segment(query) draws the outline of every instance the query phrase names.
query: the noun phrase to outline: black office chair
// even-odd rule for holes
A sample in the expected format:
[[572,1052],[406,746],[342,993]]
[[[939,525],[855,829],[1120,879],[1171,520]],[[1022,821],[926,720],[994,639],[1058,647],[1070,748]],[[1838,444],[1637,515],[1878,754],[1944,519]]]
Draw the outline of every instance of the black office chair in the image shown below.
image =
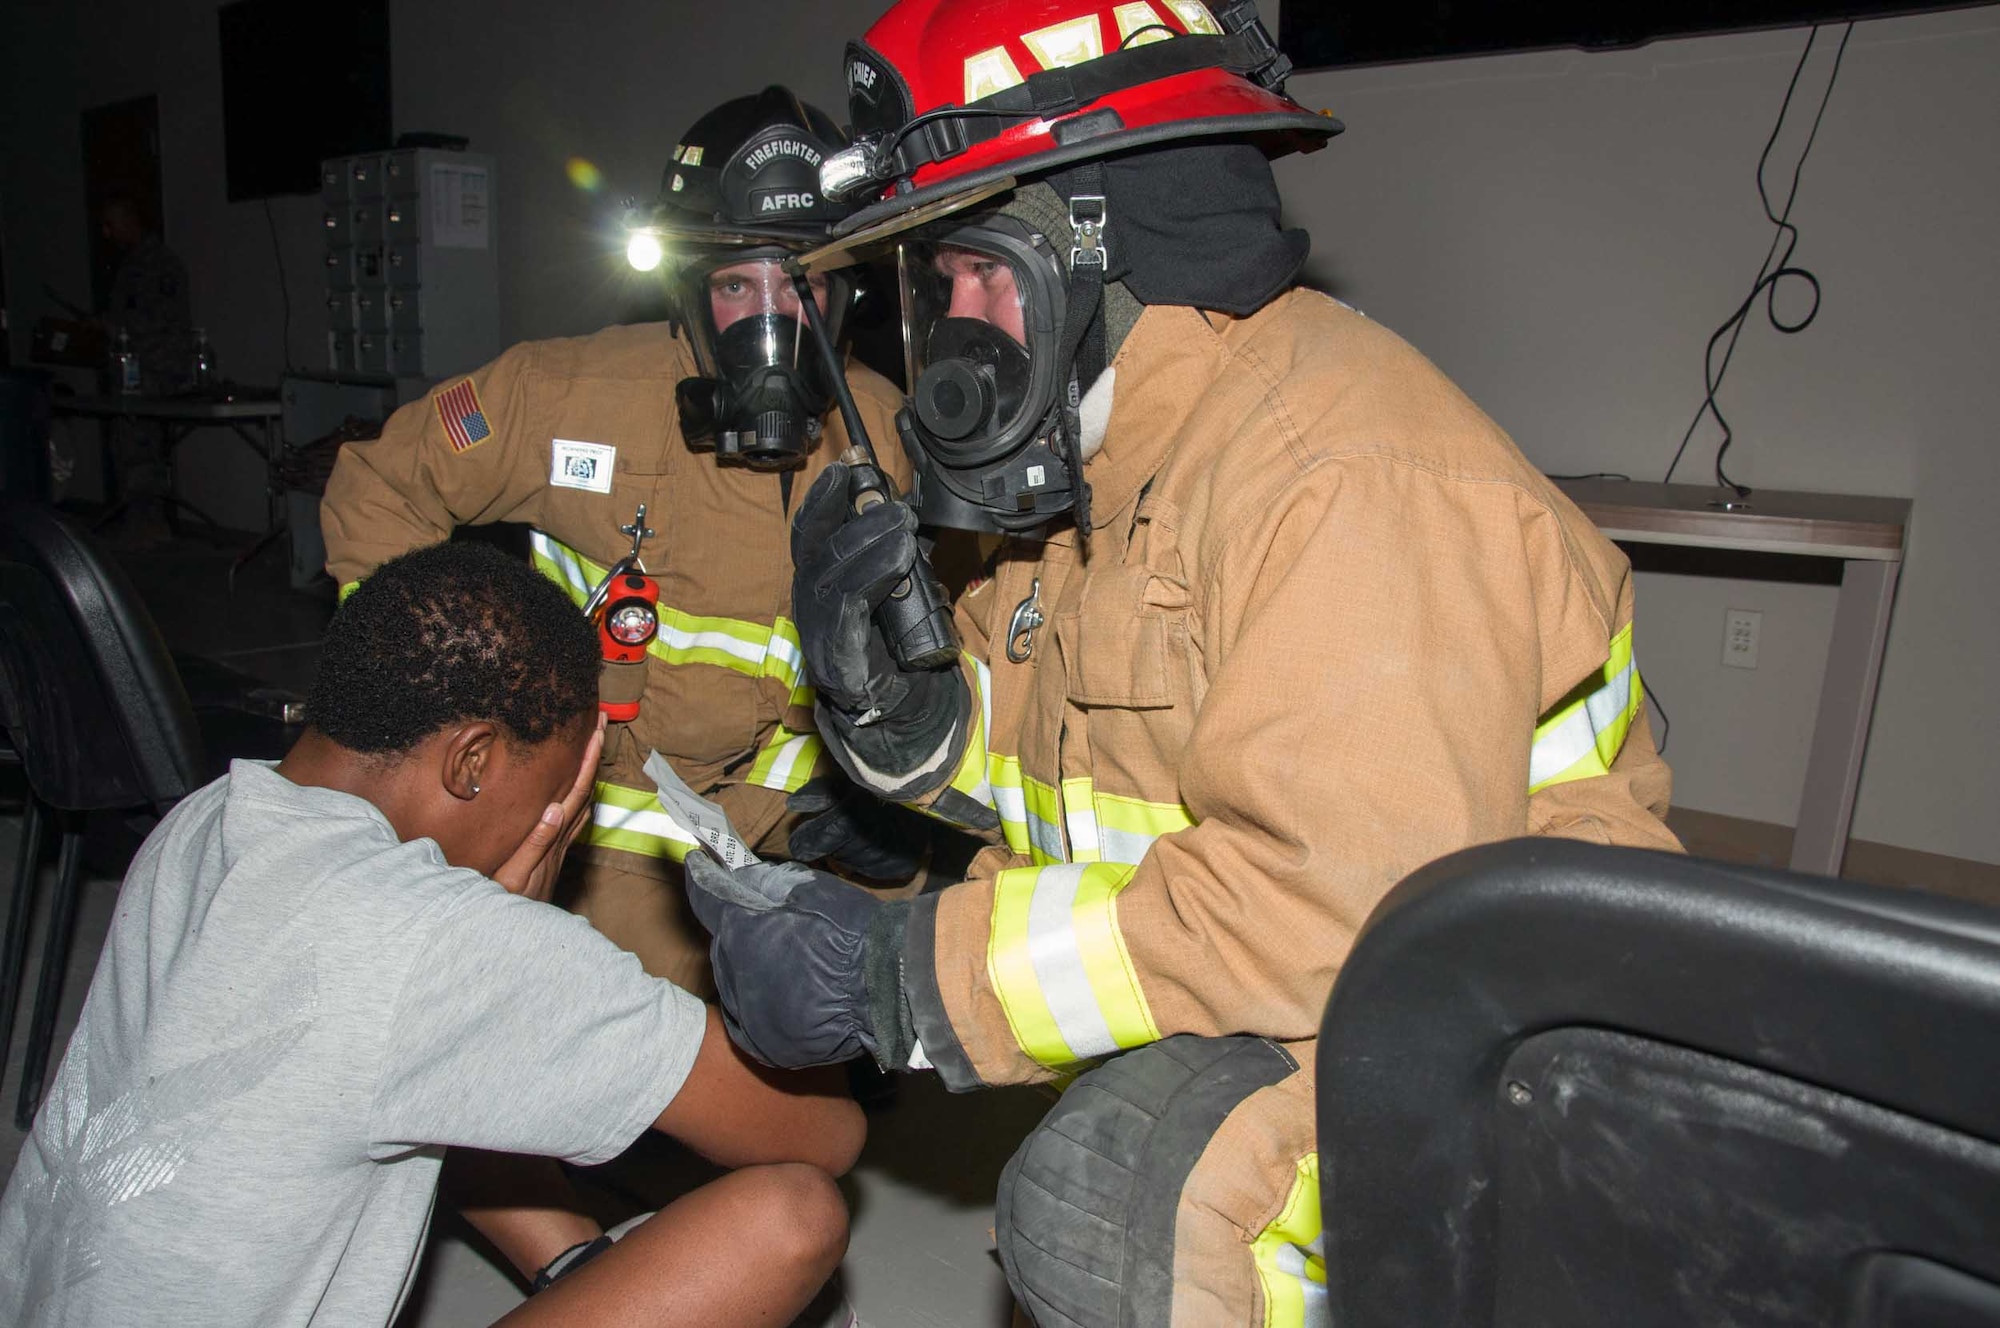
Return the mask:
[[63,829],[56,883],[15,1119],[26,1129],[40,1100],[74,922],[87,812],[139,809],[158,815],[222,769],[228,755],[281,756],[291,732],[281,717],[234,724],[223,743],[207,741],[166,644],[126,577],[79,529],[47,508],[0,497],[0,725],[12,749],[0,755],[22,765],[28,789],[16,881],[0,962],[0,1055],[11,1044],[46,819],[51,813]]
[[1843,1328],[1995,1328],[2000,1325],[2000,911],[1924,894],[1650,853],[1526,839],[1450,855],[1406,879],[1373,914],[1337,982],[1323,1023],[1316,1075],[1330,1316],[1342,1328],[1531,1328],[1839,1325]]

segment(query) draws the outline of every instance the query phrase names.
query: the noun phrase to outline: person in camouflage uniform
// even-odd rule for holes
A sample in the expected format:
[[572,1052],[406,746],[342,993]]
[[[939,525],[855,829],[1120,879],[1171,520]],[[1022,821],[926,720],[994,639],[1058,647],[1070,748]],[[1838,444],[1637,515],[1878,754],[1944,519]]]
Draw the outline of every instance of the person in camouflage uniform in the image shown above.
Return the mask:
[[[104,203],[100,219],[101,234],[119,253],[107,299],[100,315],[109,345],[115,349],[119,332],[124,331],[141,368],[140,391],[147,395],[163,395],[186,389],[190,381],[193,350],[192,318],[186,266],[145,223],[134,201],[116,196]],[[146,542],[166,538],[167,530],[156,503],[148,501],[172,494],[172,475],[163,430],[153,421],[123,419],[110,421],[112,474],[108,483],[127,510],[119,534],[128,542]]]
[[102,210],[101,232],[120,253],[102,318],[114,343],[120,329],[127,333],[142,368],[142,389],[153,396],[186,389],[190,381],[194,338],[186,266],[144,222],[135,203],[121,196],[108,201]]

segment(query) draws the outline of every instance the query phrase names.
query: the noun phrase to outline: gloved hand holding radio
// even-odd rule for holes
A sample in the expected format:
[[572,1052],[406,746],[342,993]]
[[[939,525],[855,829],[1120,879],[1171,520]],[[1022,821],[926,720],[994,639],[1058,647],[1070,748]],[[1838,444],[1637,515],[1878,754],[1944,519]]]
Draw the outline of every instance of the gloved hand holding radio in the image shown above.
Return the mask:
[[877,625],[876,611],[924,558],[916,535],[917,517],[907,505],[891,497],[857,514],[852,501],[850,467],[836,462],[818,477],[802,503],[791,534],[794,565],[793,610],[809,675],[820,697],[820,727],[851,777],[880,796],[902,796],[914,791],[897,787],[935,761],[956,724],[969,713],[969,694],[957,669],[923,670],[899,668]]

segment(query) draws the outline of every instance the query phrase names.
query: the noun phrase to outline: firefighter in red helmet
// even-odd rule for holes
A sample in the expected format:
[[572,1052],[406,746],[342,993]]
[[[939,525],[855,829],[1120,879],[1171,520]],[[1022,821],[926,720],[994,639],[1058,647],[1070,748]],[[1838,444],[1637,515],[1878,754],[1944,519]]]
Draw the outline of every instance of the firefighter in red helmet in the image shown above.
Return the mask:
[[[854,513],[834,472],[807,494],[794,529],[794,615],[829,750],[858,784],[989,836],[961,882],[913,900],[882,902],[807,867],[722,869],[691,855],[688,876],[734,1036],[764,1060],[796,1066],[868,1052],[889,1067],[937,1072],[955,1089],[1077,1076],[1007,1167],[999,1196],[998,1249],[1020,1304],[1041,1325],[1297,1324],[1326,1321],[1312,1077],[1317,1026],[1339,967],[1367,915],[1397,880],[1447,851],[1526,834],[1675,848],[1663,821],[1670,781],[1647,728],[1632,650],[1633,594],[1628,562],[1434,366],[1386,329],[1296,282],[1308,239],[1281,226],[1271,156],[1319,146],[1341,127],[1284,96],[1285,65],[1246,0],[902,0],[847,52],[855,147],[829,161],[822,183],[879,196],[840,226],[855,244],[894,244],[902,273],[910,400],[897,425],[917,478],[910,500]],[[901,669],[870,628],[870,614],[915,565],[918,520],[1001,533],[992,575],[956,606],[965,659],[949,670]]]

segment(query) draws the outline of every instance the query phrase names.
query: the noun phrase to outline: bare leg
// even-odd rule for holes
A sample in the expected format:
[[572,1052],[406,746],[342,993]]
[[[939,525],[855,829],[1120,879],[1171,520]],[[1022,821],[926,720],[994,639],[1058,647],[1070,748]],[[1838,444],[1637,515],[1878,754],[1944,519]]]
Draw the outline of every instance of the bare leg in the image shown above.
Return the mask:
[[555,1160],[547,1158],[453,1148],[448,1151],[440,1181],[440,1194],[513,1265],[524,1281],[531,1282],[537,1273],[565,1249],[603,1234],[600,1225],[583,1211],[581,1200]]
[[783,1325],[792,1321],[835,1270],[847,1247],[848,1217],[843,1197],[827,1173],[807,1163],[778,1163],[741,1168],[683,1197],[628,1233],[618,1244],[504,1317],[497,1328],[551,1328],[556,1325],[711,1328],[715,1325]]

